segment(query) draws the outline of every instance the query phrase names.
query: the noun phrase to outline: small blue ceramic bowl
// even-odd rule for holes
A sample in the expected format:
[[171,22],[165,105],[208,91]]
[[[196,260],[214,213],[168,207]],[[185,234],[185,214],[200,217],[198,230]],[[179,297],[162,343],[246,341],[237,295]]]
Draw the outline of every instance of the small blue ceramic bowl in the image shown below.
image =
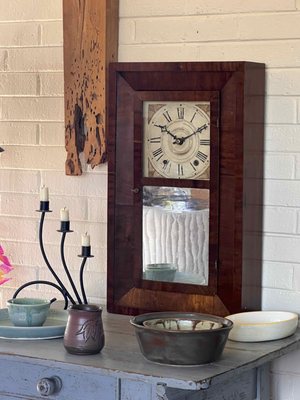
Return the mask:
[[47,318],[49,312],[50,306],[53,300],[48,300],[32,298],[15,298],[7,301],[7,305],[9,317],[11,321],[15,326],[26,327],[38,326],[42,326]]

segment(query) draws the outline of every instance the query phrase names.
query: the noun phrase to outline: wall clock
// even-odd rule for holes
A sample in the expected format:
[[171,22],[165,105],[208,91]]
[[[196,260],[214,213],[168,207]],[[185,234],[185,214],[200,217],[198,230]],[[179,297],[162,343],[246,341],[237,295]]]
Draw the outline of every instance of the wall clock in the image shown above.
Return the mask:
[[[251,246],[247,238],[247,219],[243,218],[246,207],[243,203],[247,189],[246,169],[251,169],[252,155],[248,148],[249,143],[263,143],[263,119],[264,65],[255,63],[240,62],[184,62],[180,63],[111,63],[109,75],[108,147],[109,164],[108,187],[108,311],[113,312],[134,314],[142,312],[164,310],[198,311],[224,315],[246,309],[260,309],[260,269],[247,260],[247,249],[251,247],[251,257],[259,260],[261,248],[259,239],[251,239]],[[257,193],[261,193],[260,186],[256,186]]]

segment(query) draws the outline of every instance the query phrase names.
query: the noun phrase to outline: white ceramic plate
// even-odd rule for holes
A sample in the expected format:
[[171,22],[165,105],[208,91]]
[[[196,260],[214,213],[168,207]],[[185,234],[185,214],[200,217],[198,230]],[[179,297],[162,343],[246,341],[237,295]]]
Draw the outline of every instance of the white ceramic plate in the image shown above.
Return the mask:
[[63,337],[67,321],[68,313],[64,310],[61,311],[57,310],[50,310],[49,315],[43,326],[33,327],[18,327],[13,325],[9,318],[7,309],[0,309],[0,338],[4,339],[25,340],[51,339],[55,338],[59,338]]
[[254,311],[252,312],[247,312],[229,315],[226,318],[230,319],[234,324],[232,329],[229,334],[229,339],[231,340],[245,342],[257,342],[281,339],[291,335],[296,331],[298,324],[298,316],[296,313],[281,311]]

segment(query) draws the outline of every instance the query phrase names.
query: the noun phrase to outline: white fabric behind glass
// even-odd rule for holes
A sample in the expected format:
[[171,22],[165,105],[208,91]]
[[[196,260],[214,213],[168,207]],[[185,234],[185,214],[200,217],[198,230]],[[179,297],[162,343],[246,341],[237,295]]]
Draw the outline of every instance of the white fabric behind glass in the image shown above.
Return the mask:
[[187,273],[198,274],[199,279],[201,275],[207,282],[208,276],[208,252],[209,230],[209,209],[199,210],[187,210],[181,211],[167,210],[160,207],[155,207],[143,206],[143,259],[144,271],[147,264],[162,263],[171,263],[176,265],[178,271]]

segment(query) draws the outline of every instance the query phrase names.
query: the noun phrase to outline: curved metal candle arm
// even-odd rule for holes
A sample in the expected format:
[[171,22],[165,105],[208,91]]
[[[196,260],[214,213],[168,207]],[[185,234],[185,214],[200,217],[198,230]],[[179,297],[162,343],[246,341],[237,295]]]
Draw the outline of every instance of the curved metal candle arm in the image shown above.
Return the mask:
[[83,273],[87,258],[88,257],[84,257],[82,261],[82,263],[80,269],[80,283],[82,295],[84,303],[84,304],[88,304],[88,303],[84,287],[83,277]]
[[51,286],[55,288],[60,291],[61,294],[63,295],[65,303],[64,309],[67,309],[68,305],[68,298],[66,293],[61,287],[54,283],[49,281],[43,280],[33,280],[35,281],[30,281],[24,284],[17,289],[13,295],[13,299],[16,298],[19,293],[25,288],[32,285],[37,284],[43,284]]
[[65,271],[73,290],[79,304],[82,304],[82,301],[79,295],[73,280],[66,263],[64,253],[64,245],[66,234],[67,232],[71,232],[69,231],[63,231],[62,234],[60,249],[62,263]]
[[80,283],[82,295],[84,303],[84,304],[88,304],[87,298],[85,292],[83,279],[83,275],[84,269],[87,259],[87,258],[91,258],[95,257],[91,254],[91,246],[82,246],[82,253],[79,255],[77,256],[83,259],[82,262],[80,269]]
[[45,262],[48,268],[58,283],[60,287],[65,294],[71,302],[72,304],[76,304],[76,302],[75,301],[67,290],[63,283],[53,269],[50,264],[47,257],[44,249],[43,240],[43,227],[45,215],[45,211],[41,211],[41,216],[39,230],[39,242],[42,255]]

